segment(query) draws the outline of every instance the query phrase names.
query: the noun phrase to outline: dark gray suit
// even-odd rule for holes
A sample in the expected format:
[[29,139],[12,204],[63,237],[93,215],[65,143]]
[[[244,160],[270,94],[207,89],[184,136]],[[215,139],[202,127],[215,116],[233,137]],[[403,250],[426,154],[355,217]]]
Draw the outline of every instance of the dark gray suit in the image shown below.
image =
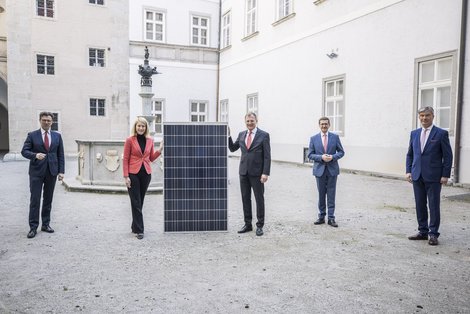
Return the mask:
[[[30,184],[30,190],[31,194],[30,203],[29,222],[30,228],[35,230],[39,224],[39,214],[41,193],[43,190],[43,200],[41,216],[43,226],[48,226],[50,221],[51,206],[57,175],[65,172],[65,161],[63,143],[60,133],[52,131],[50,131],[51,143],[48,151],[45,149],[41,129],[29,133],[25,141],[21,152],[22,156],[30,160],[29,170]],[[46,158],[42,160],[36,158],[36,153],[42,153],[46,154]]]
[[240,149],[241,155],[239,168],[240,184],[243,205],[245,225],[251,226],[252,220],[251,188],[253,190],[256,200],[257,212],[257,221],[256,226],[262,228],[264,225],[265,210],[264,197],[264,185],[260,180],[262,175],[269,175],[271,163],[270,138],[268,133],[257,128],[253,141],[249,149],[247,149],[245,141],[248,131],[240,132],[235,142],[229,136],[229,148],[232,153]]

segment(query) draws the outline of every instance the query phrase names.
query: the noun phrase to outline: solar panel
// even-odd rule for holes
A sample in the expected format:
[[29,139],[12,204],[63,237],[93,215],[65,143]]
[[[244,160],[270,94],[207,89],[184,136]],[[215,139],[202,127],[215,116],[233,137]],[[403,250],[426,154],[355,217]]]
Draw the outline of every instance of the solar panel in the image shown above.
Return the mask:
[[172,123],[163,125],[164,144],[164,232],[220,231],[227,231],[227,143],[228,137],[226,123]]

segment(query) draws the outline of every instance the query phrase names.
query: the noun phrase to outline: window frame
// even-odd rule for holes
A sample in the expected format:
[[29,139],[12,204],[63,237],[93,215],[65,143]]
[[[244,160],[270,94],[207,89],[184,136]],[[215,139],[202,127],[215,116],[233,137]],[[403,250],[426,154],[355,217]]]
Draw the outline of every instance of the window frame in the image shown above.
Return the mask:
[[[36,75],[55,76],[56,74],[56,60],[55,55],[52,55],[44,53],[35,53],[36,65]],[[43,64],[44,69],[44,73],[40,73],[39,70],[39,57],[44,57],[44,66]],[[48,61],[48,58],[52,58],[53,64],[52,66],[47,65]],[[52,74],[47,73],[49,68],[52,68],[53,72]]]
[[[211,21],[210,17],[205,15],[192,13],[191,15],[190,13],[190,45],[192,46],[209,47],[210,45],[210,29]],[[200,22],[203,19],[207,20],[206,26],[203,26],[198,23],[197,27],[198,31],[198,36],[197,34],[198,42],[199,43],[194,43],[193,40],[194,40],[194,36],[193,32],[196,27],[193,23],[193,18],[197,18]],[[202,35],[202,30],[206,30],[206,44],[202,44],[201,42],[203,38]]]
[[[229,99],[223,99],[219,101],[219,116],[218,118],[219,122],[229,122]],[[225,109],[223,108],[225,105]]]
[[[245,3],[245,21],[244,25],[245,37],[248,37],[258,32],[258,0],[246,0]],[[249,6],[250,3],[253,4],[251,8]]]
[[[92,5],[100,6],[104,6],[106,5],[105,0],[89,0],[89,4]],[[103,3],[98,3],[100,1]]]
[[[153,98],[152,101],[151,115],[155,117],[154,124],[154,126],[155,134],[160,136],[163,135],[163,125],[165,121],[164,112],[165,114],[165,99],[161,98]],[[156,102],[160,102],[161,104],[161,110],[159,110],[159,111],[155,109],[155,104]],[[159,123],[156,122],[157,114],[160,114],[161,116],[161,122]],[[161,132],[157,132],[157,125],[160,125],[161,127]]]
[[[103,68],[107,66],[107,49],[103,48],[93,47],[88,47],[88,65],[91,67],[99,68]],[[99,65],[101,64],[98,62],[97,62],[100,58],[98,57],[98,53],[99,51],[103,51],[103,55],[102,60],[103,58],[103,65]],[[91,51],[94,50],[95,50],[95,62],[92,66],[92,64],[90,64],[91,58]]]
[[[252,93],[247,95],[246,98],[246,113],[253,112],[257,115],[258,119],[259,117],[259,95],[256,91],[256,93]],[[253,101],[252,104],[250,104],[250,100],[252,99],[257,101]],[[253,105],[251,109],[249,105]]]
[[222,39],[221,41],[222,45],[222,49],[226,48],[231,47],[231,20],[232,22],[231,10],[228,10],[222,17],[222,29],[221,33]]
[[[457,50],[440,53],[418,58],[415,59],[414,95],[413,124],[414,127],[419,127],[420,123],[418,117],[418,109],[422,107],[421,102],[421,90],[426,89],[433,89],[433,104],[428,104],[434,108],[435,115],[433,124],[446,130],[448,130],[450,136],[453,136],[455,132],[455,118],[457,94],[457,71],[458,73],[457,64]],[[437,97],[436,96],[436,90],[439,88],[450,86],[449,113],[449,127],[447,128],[440,124],[440,111],[443,108],[436,108]],[[437,62],[450,58],[451,62],[451,74],[449,79],[435,80],[437,67]],[[421,65],[430,62],[434,62],[434,80],[430,82],[421,83],[422,70]]]
[[[143,10],[143,39],[146,41],[162,43],[166,43],[166,10],[155,8],[144,7]],[[150,20],[147,19],[147,13],[150,12],[155,16],[155,14],[161,14],[162,16],[162,21]],[[162,29],[161,34],[162,39],[161,40],[157,39],[155,35],[158,34],[156,30],[156,25],[161,25]],[[148,31],[147,28],[147,23],[152,23],[152,39],[149,39],[147,36]]]
[[[276,0],[276,20],[281,20],[293,14],[294,10],[294,0]],[[288,8],[288,12],[284,12],[286,11],[281,9],[283,9]],[[284,11],[281,15],[281,10],[283,11]]]
[[[34,8],[35,8],[35,17],[45,19],[51,20],[55,20],[57,18],[57,14],[56,1],[54,0],[36,0]],[[41,1],[43,4],[44,15],[40,15],[39,12],[40,8],[39,5]],[[48,9],[47,6],[48,1],[52,2],[52,8]],[[52,10],[52,16],[48,16],[47,12]]]
[[[340,75],[324,78],[322,84],[322,99],[323,97],[322,105],[322,115],[330,119],[330,127],[329,131],[333,132],[342,137],[344,137],[346,133],[345,127],[346,113],[345,108],[346,110],[346,74]],[[327,92],[328,84],[330,83],[334,83],[333,88],[334,92],[334,96],[328,96]],[[334,114],[332,115],[328,114],[328,102],[332,102],[330,101],[334,102]],[[337,94],[337,82],[343,81],[342,90],[342,94],[340,95]],[[342,102],[342,115],[340,110],[338,110],[338,102]],[[338,118],[342,118],[338,126]]]
[[[102,118],[107,117],[106,112],[107,112],[106,107],[106,99],[105,97],[95,96],[90,96],[89,98],[88,115],[89,117],[98,118]],[[102,100],[103,102],[103,115],[99,114],[99,104],[98,102]],[[93,115],[91,112],[92,108],[92,100],[96,100],[95,105],[96,114]]]
[[[202,122],[208,122],[209,105],[209,101],[207,100],[190,100],[189,103],[189,122],[193,123]],[[205,109],[203,114],[201,114],[200,108],[200,104],[205,104]],[[192,108],[192,104],[195,104],[193,103],[197,103],[197,111],[193,111]],[[197,121],[192,121],[192,116],[197,116]],[[205,120],[201,121],[199,118],[203,116]]]

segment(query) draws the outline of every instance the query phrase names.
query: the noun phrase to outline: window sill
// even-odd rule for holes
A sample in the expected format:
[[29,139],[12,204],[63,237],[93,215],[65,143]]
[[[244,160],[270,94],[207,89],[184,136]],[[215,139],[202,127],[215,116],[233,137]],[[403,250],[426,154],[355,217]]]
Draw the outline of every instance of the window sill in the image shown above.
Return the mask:
[[278,20],[273,23],[272,22],[272,26],[276,26],[294,17],[295,17],[296,13],[294,12]]
[[325,1],[327,0],[315,0],[314,3],[316,5],[318,5],[324,2]]
[[220,52],[223,52],[230,49],[230,48],[233,46],[229,45],[225,47],[220,50]]
[[252,33],[241,39],[241,41],[245,41],[250,39],[254,37],[259,34],[259,31],[256,31]]

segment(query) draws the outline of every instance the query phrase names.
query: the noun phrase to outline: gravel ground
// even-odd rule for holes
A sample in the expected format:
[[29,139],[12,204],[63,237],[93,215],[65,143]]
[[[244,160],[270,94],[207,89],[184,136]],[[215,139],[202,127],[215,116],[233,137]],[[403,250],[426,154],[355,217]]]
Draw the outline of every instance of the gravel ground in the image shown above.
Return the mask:
[[[317,197],[314,178],[309,167],[273,162],[271,177],[266,185],[266,216],[265,235],[257,238],[253,232],[241,235],[236,233],[243,223],[237,168],[239,159],[230,158],[229,210],[229,231],[212,233],[163,233],[163,196],[156,194],[148,195],[144,205],[145,239],[137,240],[130,232],[131,211],[128,195],[67,192],[61,184],[56,186],[51,225],[57,231],[51,235],[40,231],[34,239],[26,239],[29,198],[27,162],[0,162],[0,313],[342,313],[470,313],[470,220],[469,203],[452,201],[445,197],[469,193],[465,188],[444,187],[443,192],[440,246],[432,247],[424,241],[408,241],[406,237],[417,230],[412,186],[405,181],[343,173],[338,177],[337,214],[338,229],[325,225],[315,226]],[[68,160],[66,177],[73,178],[76,160]]]

